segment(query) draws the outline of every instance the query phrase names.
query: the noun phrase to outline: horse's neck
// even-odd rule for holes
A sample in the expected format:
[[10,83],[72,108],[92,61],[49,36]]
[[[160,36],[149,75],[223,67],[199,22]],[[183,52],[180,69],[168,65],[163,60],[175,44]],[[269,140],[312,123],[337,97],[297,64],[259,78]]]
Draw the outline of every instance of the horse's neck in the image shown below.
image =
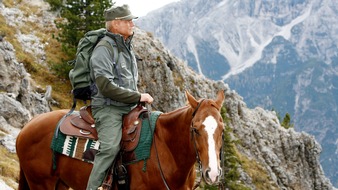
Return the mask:
[[[162,134],[160,138],[164,137],[167,145],[171,152],[176,155],[172,155],[183,164],[187,164],[194,163],[196,159],[195,151],[193,142],[190,135],[190,131],[192,116],[192,112],[189,107],[185,107],[179,109],[172,112],[167,113],[160,117],[160,122],[162,130],[161,131]],[[182,163],[183,160],[189,163]]]

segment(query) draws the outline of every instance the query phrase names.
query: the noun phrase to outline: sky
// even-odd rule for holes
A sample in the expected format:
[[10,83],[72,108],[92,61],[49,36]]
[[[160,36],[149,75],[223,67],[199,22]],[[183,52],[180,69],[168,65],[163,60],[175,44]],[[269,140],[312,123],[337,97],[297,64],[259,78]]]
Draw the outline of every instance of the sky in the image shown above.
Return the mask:
[[113,0],[114,3],[115,1],[117,6],[118,5],[128,4],[133,15],[139,17],[144,16],[149,12],[153,10],[157,9],[166,5],[172,2],[180,1],[178,0]]

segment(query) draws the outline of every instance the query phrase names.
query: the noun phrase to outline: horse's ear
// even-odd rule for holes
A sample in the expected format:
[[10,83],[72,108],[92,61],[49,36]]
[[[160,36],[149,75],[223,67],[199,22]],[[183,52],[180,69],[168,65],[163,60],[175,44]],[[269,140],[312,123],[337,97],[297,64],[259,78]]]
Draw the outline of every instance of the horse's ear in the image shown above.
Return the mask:
[[219,92],[218,90],[216,101],[215,99],[216,104],[220,107],[222,107],[224,101],[225,95],[224,94],[224,90],[220,90]]
[[190,105],[194,108],[196,108],[198,104],[198,102],[186,89],[185,93],[188,101]]

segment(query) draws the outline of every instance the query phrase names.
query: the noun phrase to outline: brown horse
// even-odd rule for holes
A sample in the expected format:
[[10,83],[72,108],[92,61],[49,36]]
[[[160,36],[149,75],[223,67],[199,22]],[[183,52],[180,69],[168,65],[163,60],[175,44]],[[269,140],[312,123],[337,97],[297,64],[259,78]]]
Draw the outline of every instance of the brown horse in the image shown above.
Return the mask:
[[[204,181],[208,184],[213,184],[218,182],[221,174],[220,159],[220,153],[222,145],[222,136],[224,125],[220,112],[224,99],[224,91],[219,91],[215,100],[209,99],[202,99],[198,101],[191,95],[187,92],[188,105],[171,112],[161,114],[156,123],[156,127],[150,157],[147,161],[146,171],[141,170],[144,166],[144,162],[138,162],[128,166],[128,171],[130,182],[130,189],[170,189],[174,190],[187,189],[192,189],[194,185],[196,175],[195,166],[196,161],[200,162],[201,171]],[[43,190],[66,189],[71,188],[77,190],[85,190],[87,182],[92,166],[93,165],[64,155],[58,155],[56,170],[52,171],[52,152],[50,145],[58,122],[67,112],[67,110],[60,110],[42,114],[32,119],[21,131],[17,138],[16,144],[16,148],[20,163],[20,171],[19,190]]]

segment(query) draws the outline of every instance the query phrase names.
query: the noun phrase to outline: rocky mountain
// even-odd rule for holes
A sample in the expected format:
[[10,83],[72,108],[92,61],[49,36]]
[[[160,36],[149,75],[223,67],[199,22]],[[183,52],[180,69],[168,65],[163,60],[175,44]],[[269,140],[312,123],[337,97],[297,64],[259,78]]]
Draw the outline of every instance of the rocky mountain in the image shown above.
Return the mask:
[[[170,54],[168,49],[157,39],[151,34],[137,28],[135,31],[134,48],[140,60],[138,63],[140,75],[139,87],[140,91],[148,92],[155,97],[154,108],[166,112],[170,111],[185,105],[184,91],[188,90],[195,96],[200,98],[207,97],[213,98],[219,89],[224,90],[226,97],[224,105],[226,112],[226,124],[229,128],[227,134],[230,138],[230,146],[234,147],[236,153],[227,156],[225,160],[237,160],[236,164],[227,166],[223,171],[227,172],[234,168],[238,174],[238,178],[231,178],[234,184],[241,184],[247,189],[265,189],[269,190],[274,189],[328,190],[335,189],[328,178],[324,175],[319,158],[322,148],[311,134],[297,132],[293,129],[286,129],[281,126],[275,112],[258,107],[254,109],[249,108],[241,96],[233,90],[224,82],[211,80],[195,72],[187,66],[185,62]],[[0,78],[1,82],[0,89],[0,120],[0,144],[15,153],[13,147],[17,133],[33,116],[43,112],[50,111],[49,105],[53,91],[48,87],[39,87],[31,78],[25,67],[17,58],[15,47],[4,37],[0,41]],[[38,16],[22,11],[31,9],[41,9],[39,16],[44,18],[47,14],[50,21],[54,19],[47,10],[43,1],[35,0],[22,2],[12,7],[6,7],[0,0],[0,19],[4,18],[5,22],[1,26],[12,24],[20,26],[29,19],[34,19]],[[39,40],[34,40],[35,46],[25,46],[23,42],[19,47],[37,57],[44,56],[48,60],[44,52],[44,43]],[[8,190],[15,189],[15,185],[5,185],[0,169],[0,188]],[[16,36],[20,39],[24,35],[17,26]],[[32,33],[25,41],[40,38]],[[42,18],[36,20],[37,26],[46,21]],[[40,59],[36,61],[43,66],[48,66]],[[23,15],[23,19],[15,19],[19,15]],[[21,11],[20,7],[26,7]]]
[[276,110],[282,118],[289,112],[296,131],[303,131],[313,135],[322,146],[323,151],[319,158],[326,174],[337,187],[338,185],[338,85],[338,32],[338,22],[337,18],[338,8],[336,1],[330,0],[258,0],[254,1],[246,0],[181,0],[154,11],[145,16],[138,19],[137,24],[141,29],[151,32],[164,43],[173,54],[186,61],[192,69],[210,79],[223,81],[242,96],[249,107],[254,108],[258,106],[270,110]]

